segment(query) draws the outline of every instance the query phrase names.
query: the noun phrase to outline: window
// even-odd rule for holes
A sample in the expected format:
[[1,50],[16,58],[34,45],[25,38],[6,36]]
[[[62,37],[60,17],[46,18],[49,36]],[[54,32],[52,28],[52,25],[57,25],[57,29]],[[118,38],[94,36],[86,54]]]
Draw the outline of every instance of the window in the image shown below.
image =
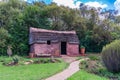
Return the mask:
[[51,43],[50,39],[49,41],[48,39],[47,44],[50,45]]

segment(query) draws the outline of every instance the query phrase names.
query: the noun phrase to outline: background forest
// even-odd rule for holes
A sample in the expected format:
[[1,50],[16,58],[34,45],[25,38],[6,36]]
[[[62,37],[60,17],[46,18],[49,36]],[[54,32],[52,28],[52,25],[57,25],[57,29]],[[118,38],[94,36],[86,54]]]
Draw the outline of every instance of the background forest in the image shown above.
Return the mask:
[[86,47],[87,52],[101,52],[103,46],[112,41],[120,38],[120,16],[116,16],[117,14],[116,12],[112,12],[109,10],[107,10],[103,12],[101,12],[101,8],[95,8],[87,6],[81,3],[79,9],[72,9],[68,7],[60,6],[56,6],[58,5],[54,3],[47,5],[43,2],[35,2],[31,4],[24,2],[26,1],[16,0],[10,0],[6,1],[0,2],[0,55],[7,55],[7,46],[11,46],[12,48],[13,54],[20,55],[27,55],[29,52],[29,44],[28,46],[29,40],[29,27],[33,27],[40,28],[55,30],[66,30],[71,31],[69,30],[74,30],[76,31],[80,41],[80,45],[82,45]]

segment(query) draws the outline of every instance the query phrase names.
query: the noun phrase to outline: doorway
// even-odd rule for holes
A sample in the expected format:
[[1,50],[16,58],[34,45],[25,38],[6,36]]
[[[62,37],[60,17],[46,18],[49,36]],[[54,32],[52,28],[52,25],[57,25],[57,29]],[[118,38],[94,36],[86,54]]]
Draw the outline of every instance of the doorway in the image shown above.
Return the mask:
[[66,42],[61,42],[61,53],[62,55],[66,55],[67,54],[66,51],[67,45],[66,47]]

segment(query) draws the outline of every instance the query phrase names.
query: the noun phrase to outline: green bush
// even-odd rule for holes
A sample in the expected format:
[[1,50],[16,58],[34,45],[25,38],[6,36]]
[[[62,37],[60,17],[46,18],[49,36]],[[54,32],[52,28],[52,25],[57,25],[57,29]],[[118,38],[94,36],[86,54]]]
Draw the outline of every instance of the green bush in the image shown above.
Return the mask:
[[88,63],[85,59],[85,61],[81,61],[80,65],[80,69],[83,69],[88,68]]
[[86,61],[82,61],[80,64],[80,69],[82,69],[90,73],[99,74],[100,72],[100,70],[104,69],[102,65],[99,61],[92,60],[88,60]]
[[13,59],[14,64],[18,64],[19,60],[19,56],[15,55],[12,59]]
[[115,73],[120,72],[120,40],[115,40],[115,41],[109,44],[104,47],[103,46],[102,55],[102,59],[105,65],[108,70]]
[[81,45],[80,48],[84,48],[86,47]]
[[91,55],[89,56],[90,60],[100,60],[100,57],[95,55]]

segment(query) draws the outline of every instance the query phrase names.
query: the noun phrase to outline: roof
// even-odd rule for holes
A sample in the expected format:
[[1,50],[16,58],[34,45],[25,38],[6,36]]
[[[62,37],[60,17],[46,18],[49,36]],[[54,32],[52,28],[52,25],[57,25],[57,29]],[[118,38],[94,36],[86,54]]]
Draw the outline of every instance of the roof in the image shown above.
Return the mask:
[[47,32],[54,33],[67,34],[76,34],[76,32],[74,31],[61,31],[49,30],[37,28],[30,27],[30,33],[35,32]]
[[44,29],[36,28],[31,27],[30,29],[29,40],[29,44],[40,43],[47,43],[48,39],[49,40],[53,43],[58,42],[65,41],[69,43],[79,44],[79,41],[78,36],[77,36],[75,31],[60,31],[48,30]]

